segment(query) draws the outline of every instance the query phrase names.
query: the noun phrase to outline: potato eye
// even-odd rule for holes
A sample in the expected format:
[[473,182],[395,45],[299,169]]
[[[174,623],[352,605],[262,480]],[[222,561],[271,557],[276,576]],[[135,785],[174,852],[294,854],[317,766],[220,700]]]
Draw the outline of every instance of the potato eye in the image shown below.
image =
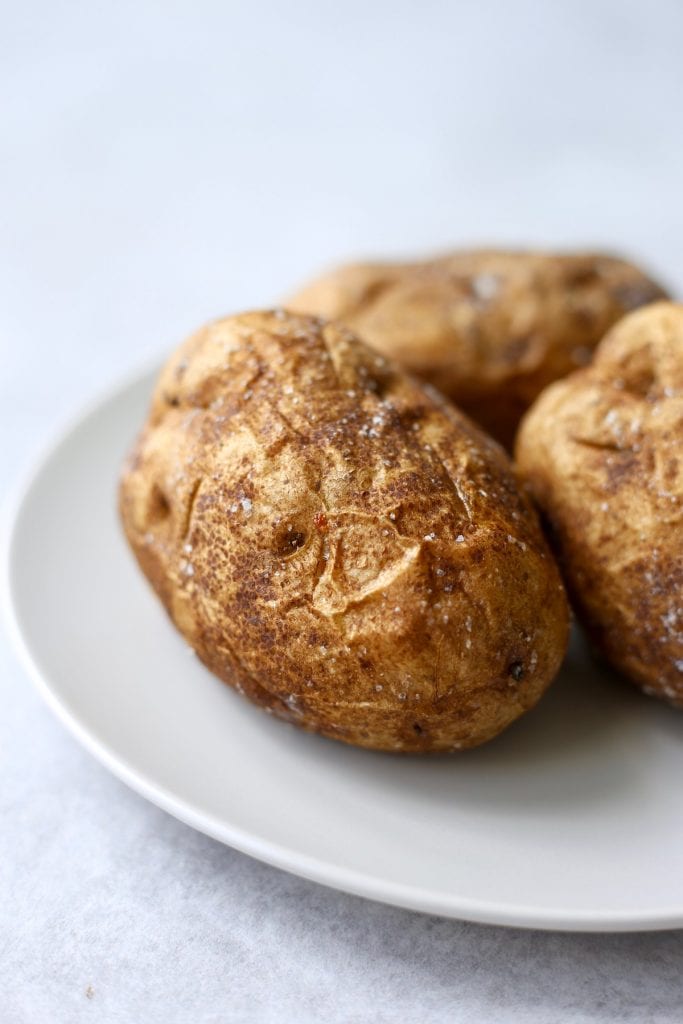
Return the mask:
[[293,528],[289,528],[279,534],[276,543],[276,548],[277,552],[280,557],[286,557],[293,554],[305,545],[307,539],[306,534]]
[[167,519],[171,511],[170,503],[167,497],[158,484],[155,483],[150,492],[148,500],[147,513],[148,524],[153,525]]
[[520,682],[524,675],[524,665],[519,661],[513,661],[508,668],[508,675],[516,682]]

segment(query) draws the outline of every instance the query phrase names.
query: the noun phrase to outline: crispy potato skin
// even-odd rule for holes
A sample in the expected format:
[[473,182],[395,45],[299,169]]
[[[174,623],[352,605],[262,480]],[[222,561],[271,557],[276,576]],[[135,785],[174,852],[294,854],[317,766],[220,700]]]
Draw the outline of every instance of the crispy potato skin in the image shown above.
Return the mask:
[[147,422],[125,466],[120,486],[120,509],[125,532],[139,563],[181,633],[213,672],[270,712],[303,727],[352,744],[391,751],[438,751],[470,747],[493,737],[538,700],[559,668],[567,642],[568,614],[563,586],[530,502],[519,491],[506,455],[465,417],[359,341],[343,326],[277,311],[233,317],[208,325],[183,344],[161,373]]
[[525,417],[517,438],[518,469],[548,520],[575,608],[598,648],[610,662],[648,692],[683,707],[683,305],[659,303],[623,319],[602,342],[590,367],[548,387]]
[[518,251],[464,251],[417,264],[351,264],[315,281],[285,302],[290,310],[342,320],[367,343],[439,389],[510,450],[520,418],[544,387],[588,362],[597,343],[617,320],[634,308],[667,296],[661,288],[634,266],[622,260],[594,253],[557,255]]

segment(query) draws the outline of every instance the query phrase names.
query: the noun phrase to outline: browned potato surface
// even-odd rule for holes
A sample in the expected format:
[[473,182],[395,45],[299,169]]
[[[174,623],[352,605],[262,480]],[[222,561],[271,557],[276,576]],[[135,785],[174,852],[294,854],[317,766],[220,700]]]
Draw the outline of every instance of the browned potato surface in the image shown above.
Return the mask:
[[523,421],[516,444],[519,469],[548,520],[577,612],[600,650],[608,660],[648,692],[683,707],[683,305],[659,303],[623,319],[599,346],[593,364],[546,389]]
[[236,316],[207,325],[180,347],[161,374],[147,421],[125,467],[119,492],[124,529],[141,567],[184,637],[212,671],[270,712],[303,727],[352,744],[393,751],[455,750],[488,741],[537,701],[557,671],[565,651],[568,613],[563,587],[529,501],[519,492],[506,455],[464,416],[359,341],[343,326],[277,311]]
[[545,386],[588,362],[597,343],[617,320],[634,308],[666,296],[662,289],[635,266],[616,258],[596,253],[555,255],[535,252],[463,251],[421,263],[351,264],[321,278],[286,301],[290,310],[343,320],[367,343],[437,387],[509,449],[522,414]]

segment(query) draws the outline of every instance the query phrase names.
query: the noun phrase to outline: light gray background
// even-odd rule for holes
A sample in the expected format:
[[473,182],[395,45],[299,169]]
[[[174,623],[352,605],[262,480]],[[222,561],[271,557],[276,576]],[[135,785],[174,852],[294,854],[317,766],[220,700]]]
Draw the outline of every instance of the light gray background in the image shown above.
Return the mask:
[[[675,286],[683,286],[683,6],[678,2],[387,2],[225,3],[121,2],[109,4],[5,1],[0,10],[0,476],[3,496],[62,418],[132,365],[170,346],[209,316],[271,302],[321,266],[355,254],[409,253],[468,242],[595,243],[632,252]],[[249,860],[183,827],[124,788],[75,745],[36,697],[3,637],[0,644],[0,1020],[5,1024],[68,1022],[419,1022],[681,1021],[683,933],[610,936],[550,935],[468,925],[415,915],[328,891]]]

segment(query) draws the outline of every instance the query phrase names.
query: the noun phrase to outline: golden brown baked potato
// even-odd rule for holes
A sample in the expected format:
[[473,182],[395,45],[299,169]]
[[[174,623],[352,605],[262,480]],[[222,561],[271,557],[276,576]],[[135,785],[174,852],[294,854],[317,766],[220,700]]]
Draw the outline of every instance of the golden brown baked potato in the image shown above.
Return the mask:
[[367,343],[437,387],[509,449],[522,414],[546,385],[588,362],[596,345],[609,327],[630,310],[666,296],[662,289],[633,265],[602,254],[554,255],[534,252],[464,251],[417,264],[351,264],[319,279],[285,302],[289,310],[343,320]]
[[343,326],[275,311],[237,316],[209,324],[181,346],[160,375],[148,420],[125,467],[120,488],[120,508],[126,534],[142,568],[181,633],[213,672],[268,710],[303,727],[359,746],[399,751],[454,750],[491,739],[537,701],[557,671],[565,651],[568,613],[563,587],[530,503],[518,490],[506,455],[463,415],[361,343]]
[[524,419],[516,442],[519,469],[548,520],[577,612],[600,650],[610,662],[649,692],[683,706],[683,305],[660,303],[624,318],[601,343],[591,366],[547,388]]

